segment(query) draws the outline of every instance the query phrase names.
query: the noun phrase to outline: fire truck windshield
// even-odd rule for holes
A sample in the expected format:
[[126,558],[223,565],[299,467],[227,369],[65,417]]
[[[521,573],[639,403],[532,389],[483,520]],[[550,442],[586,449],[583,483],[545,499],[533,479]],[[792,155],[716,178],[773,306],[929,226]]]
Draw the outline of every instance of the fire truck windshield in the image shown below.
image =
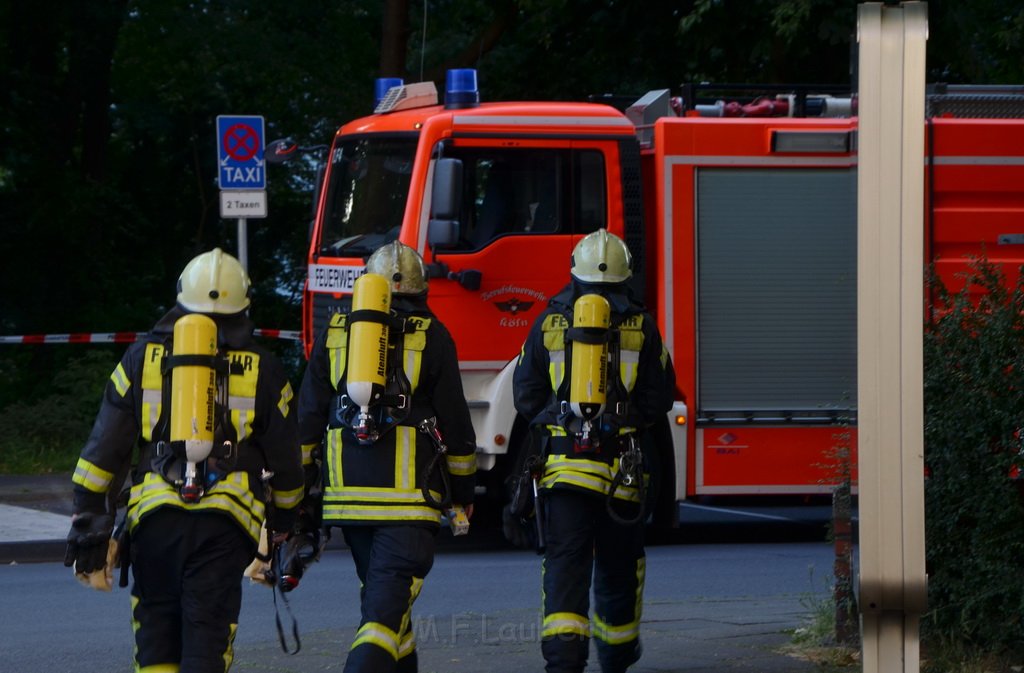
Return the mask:
[[366,257],[380,246],[397,239],[405,208],[417,138],[414,134],[398,136],[367,136],[337,141],[332,153],[330,175],[319,242],[319,254],[329,256]]

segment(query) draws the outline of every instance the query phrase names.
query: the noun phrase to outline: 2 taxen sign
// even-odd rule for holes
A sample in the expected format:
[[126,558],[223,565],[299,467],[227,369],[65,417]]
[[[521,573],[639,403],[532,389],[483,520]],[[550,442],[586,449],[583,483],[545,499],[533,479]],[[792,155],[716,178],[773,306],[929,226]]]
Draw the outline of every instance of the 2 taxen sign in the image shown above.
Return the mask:
[[266,176],[264,158],[264,120],[262,116],[243,116],[219,115],[217,119],[219,186],[221,190],[261,190],[266,188]]
[[220,193],[220,217],[225,219],[238,218],[267,218],[267,195],[265,190],[244,191],[236,190],[224,191],[223,189]]

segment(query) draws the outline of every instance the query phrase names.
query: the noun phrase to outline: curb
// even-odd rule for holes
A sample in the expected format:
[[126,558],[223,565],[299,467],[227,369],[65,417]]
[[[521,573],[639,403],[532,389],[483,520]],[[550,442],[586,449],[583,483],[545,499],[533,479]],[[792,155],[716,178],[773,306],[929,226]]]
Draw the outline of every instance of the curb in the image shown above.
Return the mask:
[[66,548],[66,540],[44,540],[37,541],[0,542],[0,563],[9,565],[26,563],[63,562]]

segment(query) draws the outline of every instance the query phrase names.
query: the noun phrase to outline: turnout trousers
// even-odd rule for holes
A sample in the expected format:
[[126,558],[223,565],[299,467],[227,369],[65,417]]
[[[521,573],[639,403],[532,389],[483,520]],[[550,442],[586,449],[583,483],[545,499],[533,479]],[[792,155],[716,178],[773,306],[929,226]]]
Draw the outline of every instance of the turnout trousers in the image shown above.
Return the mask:
[[[542,650],[548,673],[582,673],[587,663],[590,636],[594,637],[602,673],[622,673],[640,658],[639,626],[645,575],[645,559],[642,522],[634,525],[621,525],[609,517],[604,496],[565,488],[553,488],[544,492],[547,539],[543,567],[543,605]],[[633,514],[626,509],[639,505],[615,502],[623,515]],[[594,599],[593,613],[588,616],[592,579]]]
[[233,645],[241,604],[243,571],[255,556],[256,546],[252,539],[226,515],[207,512],[197,513],[164,506],[145,517],[132,534],[130,553],[134,581],[131,592],[136,670],[140,672],[223,673],[229,669],[233,660]]
[[352,555],[361,584],[361,621],[344,667],[344,673],[416,673],[417,667],[414,632],[411,616],[412,607],[433,564],[436,531],[427,527],[399,525],[392,526],[346,525],[341,528]]

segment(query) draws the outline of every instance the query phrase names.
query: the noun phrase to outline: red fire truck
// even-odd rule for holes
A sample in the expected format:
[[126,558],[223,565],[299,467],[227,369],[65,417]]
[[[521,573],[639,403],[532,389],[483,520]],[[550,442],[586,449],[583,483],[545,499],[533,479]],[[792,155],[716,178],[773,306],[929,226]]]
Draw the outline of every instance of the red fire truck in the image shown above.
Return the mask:
[[[429,305],[453,333],[478,440],[478,464],[489,489],[500,484],[527,433],[512,404],[511,373],[527,330],[549,298],[567,283],[570,254],[578,239],[602,226],[626,239],[634,255],[636,288],[657,320],[674,361],[678,381],[676,406],[655,434],[661,488],[657,516],[671,522],[681,501],[706,496],[807,495],[829,493],[842,471],[836,455],[855,448],[856,374],[857,127],[854,98],[781,87],[748,103],[707,100],[709,87],[689,87],[680,99],[664,91],[648,93],[623,111],[603,102],[480,102],[474,71],[452,71],[442,102],[433,83],[380,83],[375,113],[348,123],[337,130],[318,192],[303,305],[303,336],[306,349],[334,312],[348,311],[352,288],[371,252],[396,238],[421,252],[431,272]],[[926,134],[926,249],[940,276],[954,289],[969,257],[984,253],[1013,277],[1024,256],[1024,124],[1020,90],[950,89],[929,95],[929,114],[920,131]],[[1017,119],[962,119],[972,105],[994,101]],[[268,160],[282,159],[293,147],[283,140],[268,147]]]

